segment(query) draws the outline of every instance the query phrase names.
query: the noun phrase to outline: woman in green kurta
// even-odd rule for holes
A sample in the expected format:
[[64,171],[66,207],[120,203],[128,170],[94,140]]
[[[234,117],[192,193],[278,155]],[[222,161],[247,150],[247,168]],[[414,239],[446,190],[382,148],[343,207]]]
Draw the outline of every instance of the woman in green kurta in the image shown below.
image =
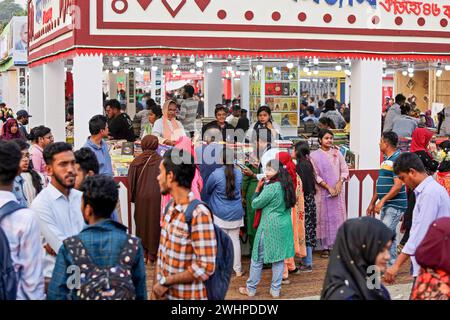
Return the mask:
[[256,230],[253,226],[255,214],[255,210],[252,205],[252,201],[254,197],[256,186],[257,188],[258,181],[255,174],[258,174],[258,167],[248,163],[247,167],[253,175],[244,175],[242,187],[242,198],[245,199],[245,205],[246,211],[245,216],[247,233],[250,245],[250,253],[253,248],[254,239],[256,234]]
[[295,255],[293,230],[291,216],[291,210],[296,202],[295,192],[292,179],[287,171],[278,160],[272,160],[267,164],[266,173],[266,179],[260,180],[257,186],[252,204],[253,209],[262,209],[262,213],[261,220],[256,233],[252,255],[250,270],[250,276],[247,282],[247,286],[239,288],[239,292],[244,295],[251,296],[255,295],[257,286],[260,281],[263,264],[272,264],[272,283],[270,293],[274,298],[279,297],[281,286],[285,259],[291,258]]

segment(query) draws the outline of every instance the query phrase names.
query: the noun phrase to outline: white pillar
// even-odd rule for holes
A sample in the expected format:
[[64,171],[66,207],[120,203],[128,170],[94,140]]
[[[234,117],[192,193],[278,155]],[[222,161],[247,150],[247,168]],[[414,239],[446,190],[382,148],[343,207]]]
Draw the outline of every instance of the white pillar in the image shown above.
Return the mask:
[[248,117],[250,117],[249,103],[250,101],[250,71],[243,73],[241,71],[240,80],[240,89],[241,99],[240,104],[241,102],[241,108],[246,109]]
[[43,71],[43,66],[38,66],[30,69],[29,80],[29,104],[29,112],[32,116],[29,120],[29,129],[40,125],[44,125],[45,121],[44,108]]
[[44,98],[44,112],[45,126],[49,127],[52,131],[56,143],[57,142],[66,141],[65,122],[65,86],[66,74],[64,69],[65,65],[63,60],[59,60],[54,62],[43,65],[43,82],[44,86],[43,90]]
[[117,88],[118,90],[117,81],[117,74],[113,74],[111,71],[108,75],[108,95],[109,93],[108,99],[117,99]]
[[381,107],[383,62],[381,61],[369,61],[362,60],[358,61],[352,61],[352,69],[351,108],[351,120],[350,149],[355,152],[359,157],[359,169],[379,169],[380,159],[379,142],[381,134],[381,123],[382,105]]
[[74,91],[74,138],[75,150],[79,149],[83,146],[90,135],[89,130],[89,121],[94,115],[103,114],[102,89],[102,74],[103,70],[102,63],[103,61],[102,56],[76,56],[73,61],[74,65],[73,69]]
[[215,105],[221,103],[222,101],[223,86],[222,79],[222,68],[216,65],[212,65],[212,73],[205,72],[205,117],[214,117]]

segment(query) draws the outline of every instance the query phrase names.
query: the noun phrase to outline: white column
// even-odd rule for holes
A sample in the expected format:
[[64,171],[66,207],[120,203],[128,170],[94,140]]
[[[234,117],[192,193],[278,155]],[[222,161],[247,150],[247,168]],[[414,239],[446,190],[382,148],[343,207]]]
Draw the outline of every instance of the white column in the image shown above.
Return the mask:
[[241,71],[240,80],[240,84],[241,104],[241,108],[246,109],[248,117],[250,117],[249,102],[250,104],[250,72],[252,71],[246,71],[243,75]]
[[94,115],[103,114],[102,89],[102,74],[103,70],[102,63],[102,56],[76,56],[73,61],[74,65],[73,69],[74,91],[74,139],[75,149],[79,149],[83,146],[90,135],[89,130],[89,121]]
[[52,131],[56,143],[57,142],[66,141],[65,122],[65,86],[66,74],[64,69],[65,65],[63,60],[59,60],[43,66],[44,102],[44,112],[45,126],[49,127]]
[[222,68],[216,65],[212,65],[212,73],[205,72],[205,117],[214,117],[215,105],[222,102],[223,87],[222,78]]
[[45,121],[44,108],[43,71],[43,66],[38,66],[30,69],[29,80],[29,112],[32,116],[29,120],[29,129],[40,125],[44,125]]
[[350,149],[354,151],[359,157],[359,169],[379,169],[380,159],[379,142],[381,134],[381,120],[382,108],[381,103],[382,99],[382,79],[383,65],[382,61],[369,61],[362,60],[358,61],[352,61],[352,69],[351,108],[351,120]]
[[117,99],[117,88],[118,90],[117,81],[117,74],[113,74],[111,71],[108,75],[108,92],[109,94],[108,99]]

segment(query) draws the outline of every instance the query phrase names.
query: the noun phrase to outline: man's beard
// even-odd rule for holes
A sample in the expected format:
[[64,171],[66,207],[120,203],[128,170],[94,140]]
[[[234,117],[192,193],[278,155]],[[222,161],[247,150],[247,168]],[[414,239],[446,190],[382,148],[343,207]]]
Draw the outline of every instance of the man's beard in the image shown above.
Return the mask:
[[75,178],[74,181],[71,185],[67,185],[64,181],[63,183],[63,179],[59,179],[61,178],[57,175],[55,175],[51,178],[54,178],[58,183],[59,184],[64,187],[68,189],[68,190],[72,189],[75,185]]
[[160,186],[160,191],[163,196],[169,195],[170,193],[170,191],[168,187],[164,185],[165,186]]

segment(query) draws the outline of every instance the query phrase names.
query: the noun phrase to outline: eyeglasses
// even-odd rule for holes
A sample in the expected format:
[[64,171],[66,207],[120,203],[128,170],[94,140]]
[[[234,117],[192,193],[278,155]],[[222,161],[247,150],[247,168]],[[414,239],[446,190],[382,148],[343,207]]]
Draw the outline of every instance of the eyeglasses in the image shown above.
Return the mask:
[[47,139],[53,141],[54,139],[55,138],[51,135],[49,136],[44,136],[44,139]]

